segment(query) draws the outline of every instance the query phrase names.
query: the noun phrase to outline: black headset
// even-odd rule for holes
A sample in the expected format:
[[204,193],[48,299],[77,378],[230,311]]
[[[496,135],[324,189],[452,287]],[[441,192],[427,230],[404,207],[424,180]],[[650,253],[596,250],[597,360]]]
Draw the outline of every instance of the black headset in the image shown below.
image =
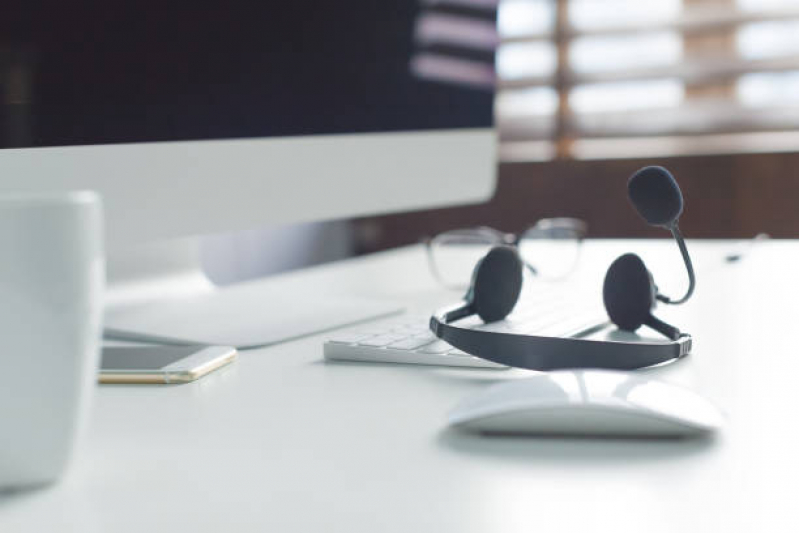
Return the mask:
[[683,196],[675,180],[665,168],[653,166],[640,169],[628,180],[628,195],[637,211],[649,224],[669,229],[677,243],[689,275],[689,288],[682,298],[672,299],[660,293],[643,261],[635,254],[623,254],[611,264],[604,279],[603,301],[610,320],[622,330],[635,331],[644,324],[670,339],[669,343],[623,342],[574,338],[562,338],[483,331],[459,327],[452,322],[477,314],[486,323],[504,319],[516,305],[521,291],[523,263],[514,247],[496,246],[476,264],[470,287],[462,302],[438,311],[431,317],[430,328],[435,335],[453,346],[477,357],[505,365],[535,370],[583,368],[638,369],[679,359],[691,353],[692,336],[652,316],[652,311],[658,301],[668,304],[683,304],[690,298],[695,289],[695,276],[690,257],[677,223],[683,209]]

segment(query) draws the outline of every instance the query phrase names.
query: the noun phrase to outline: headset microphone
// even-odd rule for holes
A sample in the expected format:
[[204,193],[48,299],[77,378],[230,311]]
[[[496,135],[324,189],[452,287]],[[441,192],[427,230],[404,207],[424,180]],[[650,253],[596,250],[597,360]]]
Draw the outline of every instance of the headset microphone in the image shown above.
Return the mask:
[[678,219],[683,211],[683,196],[676,181],[669,171],[662,167],[656,166],[649,166],[638,171],[628,180],[628,194],[631,201],[638,212],[649,224],[662,227],[670,230],[677,243],[689,277],[689,288],[683,297],[675,300],[655,292],[655,299],[667,304],[683,304],[691,297],[695,288],[695,273],[682,235],[678,226]]

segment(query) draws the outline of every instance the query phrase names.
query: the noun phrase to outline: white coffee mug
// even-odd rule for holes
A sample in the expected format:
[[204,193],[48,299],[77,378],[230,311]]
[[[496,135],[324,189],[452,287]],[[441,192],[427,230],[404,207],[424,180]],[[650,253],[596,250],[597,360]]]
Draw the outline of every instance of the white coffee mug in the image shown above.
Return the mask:
[[0,489],[16,488],[49,483],[58,479],[68,465],[97,380],[101,328],[104,269],[102,210],[100,198],[93,192],[63,192],[56,193],[0,195]]

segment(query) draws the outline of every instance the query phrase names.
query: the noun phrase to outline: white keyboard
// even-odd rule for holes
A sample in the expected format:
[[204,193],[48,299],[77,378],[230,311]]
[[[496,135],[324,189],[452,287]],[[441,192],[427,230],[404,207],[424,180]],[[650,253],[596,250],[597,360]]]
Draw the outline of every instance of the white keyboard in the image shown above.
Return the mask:
[[[436,338],[429,329],[429,315],[405,315],[378,323],[363,325],[336,332],[324,343],[324,355],[327,360],[398,363],[503,369],[507,367],[469,355]],[[542,303],[540,298],[537,305],[515,311],[508,319],[485,325],[475,317],[458,322],[458,325],[482,330],[559,337],[578,337],[607,325],[607,316],[601,305],[586,306],[584,298],[551,296]]]

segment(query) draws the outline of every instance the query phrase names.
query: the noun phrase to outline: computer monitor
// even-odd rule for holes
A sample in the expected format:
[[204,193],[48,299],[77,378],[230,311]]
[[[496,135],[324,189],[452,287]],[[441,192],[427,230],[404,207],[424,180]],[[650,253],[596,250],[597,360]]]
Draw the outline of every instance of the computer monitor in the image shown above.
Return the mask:
[[[96,189],[105,203],[111,283],[107,326],[147,336],[154,322],[163,326],[150,337],[189,342],[186,331],[171,336],[157,315],[161,304],[154,295],[182,296],[168,301],[171,317],[190,299],[191,307],[219,313],[220,298],[196,269],[192,249],[174,239],[270,224],[332,219],[476,202],[490,198],[495,184],[492,75],[494,10],[487,0],[406,0],[398,2],[301,0],[236,2],[120,1],[60,2],[56,0],[6,0],[0,20],[0,143],[0,192],[78,189]],[[252,333],[250,345],[271,342]],[[323,317],[305,329],[320,329],[328,318]]]

